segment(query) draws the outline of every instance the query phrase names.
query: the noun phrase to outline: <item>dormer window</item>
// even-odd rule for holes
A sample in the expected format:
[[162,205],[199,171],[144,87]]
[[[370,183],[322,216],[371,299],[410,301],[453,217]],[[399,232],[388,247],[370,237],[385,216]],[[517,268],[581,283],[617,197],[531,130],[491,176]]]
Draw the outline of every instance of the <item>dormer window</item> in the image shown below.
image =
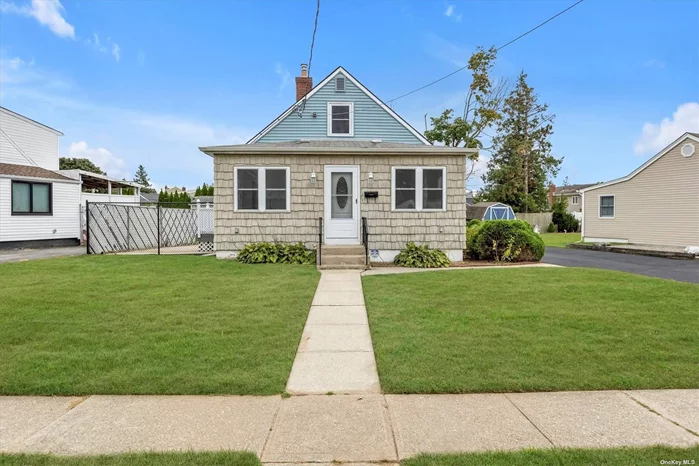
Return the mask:
[[344,92],[345,90],[345,78],[343,77],[338,76],[335,80],[335,91],[338,92]]
[[353,136],[353,102],[335,102],[333,103],[328,103],[327,110],[328,116],[327,127],[328,125],[327,134],[329,136]]

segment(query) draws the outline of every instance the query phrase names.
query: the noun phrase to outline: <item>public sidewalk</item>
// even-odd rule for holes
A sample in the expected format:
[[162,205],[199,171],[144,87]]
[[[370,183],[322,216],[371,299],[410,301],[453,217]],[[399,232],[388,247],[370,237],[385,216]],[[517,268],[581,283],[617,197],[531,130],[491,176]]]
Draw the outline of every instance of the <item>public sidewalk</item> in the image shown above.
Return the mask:
[[699,390],[647,390],[643,391],[615,391],[450,395],[320,395],[283,397],[211,396],[93,396],[85,398],[69,397],[0,397],[0,452],[49,453],[75,455],[111,454],[135,451],[210,450],[247,450],[255,452],[265,462],[392,462],[422,453],[518,449],[536,447],[608,447],[654,445],[688,446],[699,443]]
[[316,291],[286,388],[289,394],[365,394],[381,392],[362,288],[360,271],[327,270],[322,272],[321,278]]

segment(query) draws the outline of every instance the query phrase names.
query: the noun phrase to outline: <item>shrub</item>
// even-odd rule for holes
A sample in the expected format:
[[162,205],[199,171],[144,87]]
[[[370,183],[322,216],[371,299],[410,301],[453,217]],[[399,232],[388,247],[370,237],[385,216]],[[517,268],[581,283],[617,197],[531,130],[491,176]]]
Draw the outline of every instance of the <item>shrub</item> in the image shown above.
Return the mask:
[[557,227],[558,232],[577,232],[579,227],[579,222],[572,214],[565,212],[554,212],[552,215],[552,221]]
[[406,244],[405,248],[395,257],[394,264],[405,267],[428,268],[435,268],[448,267],[450,264],[450,260],[444,252],[438,249],[431,249],[427,244],[419,246],[412,242]]
[[467,256],[472,259],[512,262],[533,261],[538,261],[543,257],[545,250],[544,242],[539,235],[533,232],[532,227],[525,222],[518,220],[497,220],[484,222],[471,238],[467,238]]
[[478,219],[470,219],[467,224],[467,228],[469,228],[480,224],[481,222],[482,224],[482,220]]
[[555,233],[556,231],[556,227],[554,223],[552,222],[550,222],[547,229],[547,233]]
[[280,243],[259,242],[257,243],[248,243],[241,249],[237,257],[238,261],[249,264],[270,263],[311,264],[316,264],[316,251],[311,249],[307,249],[304,244],[300,242],[296,244]]

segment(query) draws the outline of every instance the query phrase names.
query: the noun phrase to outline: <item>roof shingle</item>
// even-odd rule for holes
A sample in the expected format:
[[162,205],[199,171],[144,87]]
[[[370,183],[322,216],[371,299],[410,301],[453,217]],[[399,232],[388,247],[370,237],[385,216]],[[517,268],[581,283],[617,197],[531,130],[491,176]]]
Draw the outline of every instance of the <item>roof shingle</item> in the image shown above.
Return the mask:
[[71,178],[59,174],[53,171],[39,167],[23,165],[0,163],[0,175],[6,175],[20,177],[52,179],[64,181],[76,181]]

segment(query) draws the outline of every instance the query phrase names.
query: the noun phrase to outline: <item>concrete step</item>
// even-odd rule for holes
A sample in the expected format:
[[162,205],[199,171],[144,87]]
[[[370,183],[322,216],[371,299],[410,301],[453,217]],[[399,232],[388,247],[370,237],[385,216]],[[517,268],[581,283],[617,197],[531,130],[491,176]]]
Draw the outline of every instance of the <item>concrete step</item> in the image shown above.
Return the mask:
[[321,265],[329,265],[327,266],[336,265],[365,265],[365,260],[366,260],[364,255],[329,255],[323,254],[321,260]]
[[365,249],[363,245],[326,245],[322,246],[322,256],[329,255],[327,256],[346,255],[361,255],[365,254]]
[[316,267],[320,270],[366,270],[370,268],[365,265],[324,265],[326,264]]

